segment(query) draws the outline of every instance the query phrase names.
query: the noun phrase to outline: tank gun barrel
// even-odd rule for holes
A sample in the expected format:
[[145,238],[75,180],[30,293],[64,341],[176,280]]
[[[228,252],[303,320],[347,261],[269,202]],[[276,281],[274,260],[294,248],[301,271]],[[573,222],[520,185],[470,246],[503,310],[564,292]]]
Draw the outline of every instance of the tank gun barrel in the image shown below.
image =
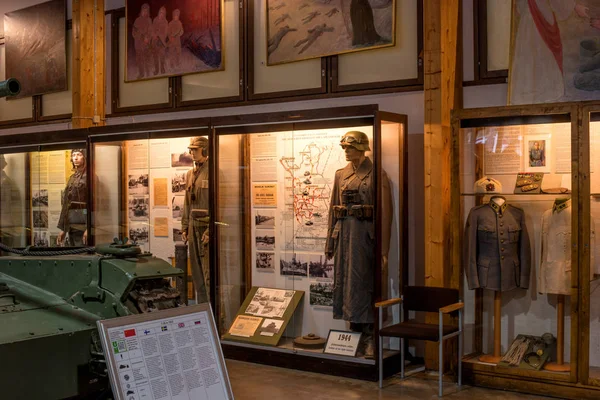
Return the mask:
[[0,98],[6,97],[10,97],[15,96],[19,94],[21,90],[21,85],[19,81],[13,77],[8,79],[0,82]]

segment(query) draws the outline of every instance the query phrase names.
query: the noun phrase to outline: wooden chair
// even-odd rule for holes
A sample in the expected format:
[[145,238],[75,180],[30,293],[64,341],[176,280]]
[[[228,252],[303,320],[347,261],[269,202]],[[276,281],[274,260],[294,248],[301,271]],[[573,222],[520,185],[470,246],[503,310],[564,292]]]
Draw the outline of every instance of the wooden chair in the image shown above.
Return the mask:
[[[379,366],[379,387],[382,388],[383,382],[383,337],[396,337],[401,339],[401,378],[404,379],[404,340],[409,339],[439,342],[439,397],[443,396],[443,341],[458,335],[458,387],[462,385],[462,359],[463,345],[462,341],[463,323],[463,309],[464,305],[459,298],[459,291],[455,289],[432,287],[409,286],[404,288],[402,297],[379,302],[375,305],[379,310],[379,344],[378,348]],[[411,311],[437,312],[439,316],[438,324],[421,323],[414,320],[403,321],[404,310]],[[401,322],[383,328],[383,309],[390,306],[399,304]],[[443,323],[443,314],[450,314],[458,312],[458,326]]]

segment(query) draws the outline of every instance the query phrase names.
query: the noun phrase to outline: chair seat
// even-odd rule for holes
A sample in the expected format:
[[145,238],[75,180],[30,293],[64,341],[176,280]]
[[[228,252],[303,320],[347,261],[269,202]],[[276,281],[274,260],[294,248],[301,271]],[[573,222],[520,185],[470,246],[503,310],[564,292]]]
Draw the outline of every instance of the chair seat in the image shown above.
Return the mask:
[[[439,324],[430,324],[417,322],[413,320],[403,322],[385,327],[380,330],[379,335],[387,337],[396,337],[408,339],[413,339],[431,341],[437,342],[439,339]],[[443,334],[444,336],[458,331],[458,326],[450,325],[443,325]]]

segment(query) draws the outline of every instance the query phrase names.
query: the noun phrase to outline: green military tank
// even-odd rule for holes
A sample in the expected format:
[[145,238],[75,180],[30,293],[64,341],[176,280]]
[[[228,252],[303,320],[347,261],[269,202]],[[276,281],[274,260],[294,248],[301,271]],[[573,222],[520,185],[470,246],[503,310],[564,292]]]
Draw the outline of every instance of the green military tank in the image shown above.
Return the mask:
[[[0,399],[23,399],[106,398],[111,396],[105,361],[96,326],[97,320],[178,307],[184,304],[184,294],[172,286],[172,279],[178,280],[183,277],[183,271],[148,253],[142,253],[138,246],[116,242],[112,244],[86,249],[69,249],[58,251],[47,248],[31,248],[21,251],[22,255],[0,257],[0,361],[2,365],[0,376]],[[80,251],[86,254],[68,254]]]

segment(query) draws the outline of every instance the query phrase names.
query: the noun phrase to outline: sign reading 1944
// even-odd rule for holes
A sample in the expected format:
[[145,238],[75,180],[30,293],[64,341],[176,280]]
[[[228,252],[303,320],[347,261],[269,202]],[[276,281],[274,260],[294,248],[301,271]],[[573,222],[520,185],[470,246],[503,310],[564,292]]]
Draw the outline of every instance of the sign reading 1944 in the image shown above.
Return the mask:
[[325,348],[323,353],[355,357],[362,333],[358,332],[350,332],[346,331],[330,330]]

